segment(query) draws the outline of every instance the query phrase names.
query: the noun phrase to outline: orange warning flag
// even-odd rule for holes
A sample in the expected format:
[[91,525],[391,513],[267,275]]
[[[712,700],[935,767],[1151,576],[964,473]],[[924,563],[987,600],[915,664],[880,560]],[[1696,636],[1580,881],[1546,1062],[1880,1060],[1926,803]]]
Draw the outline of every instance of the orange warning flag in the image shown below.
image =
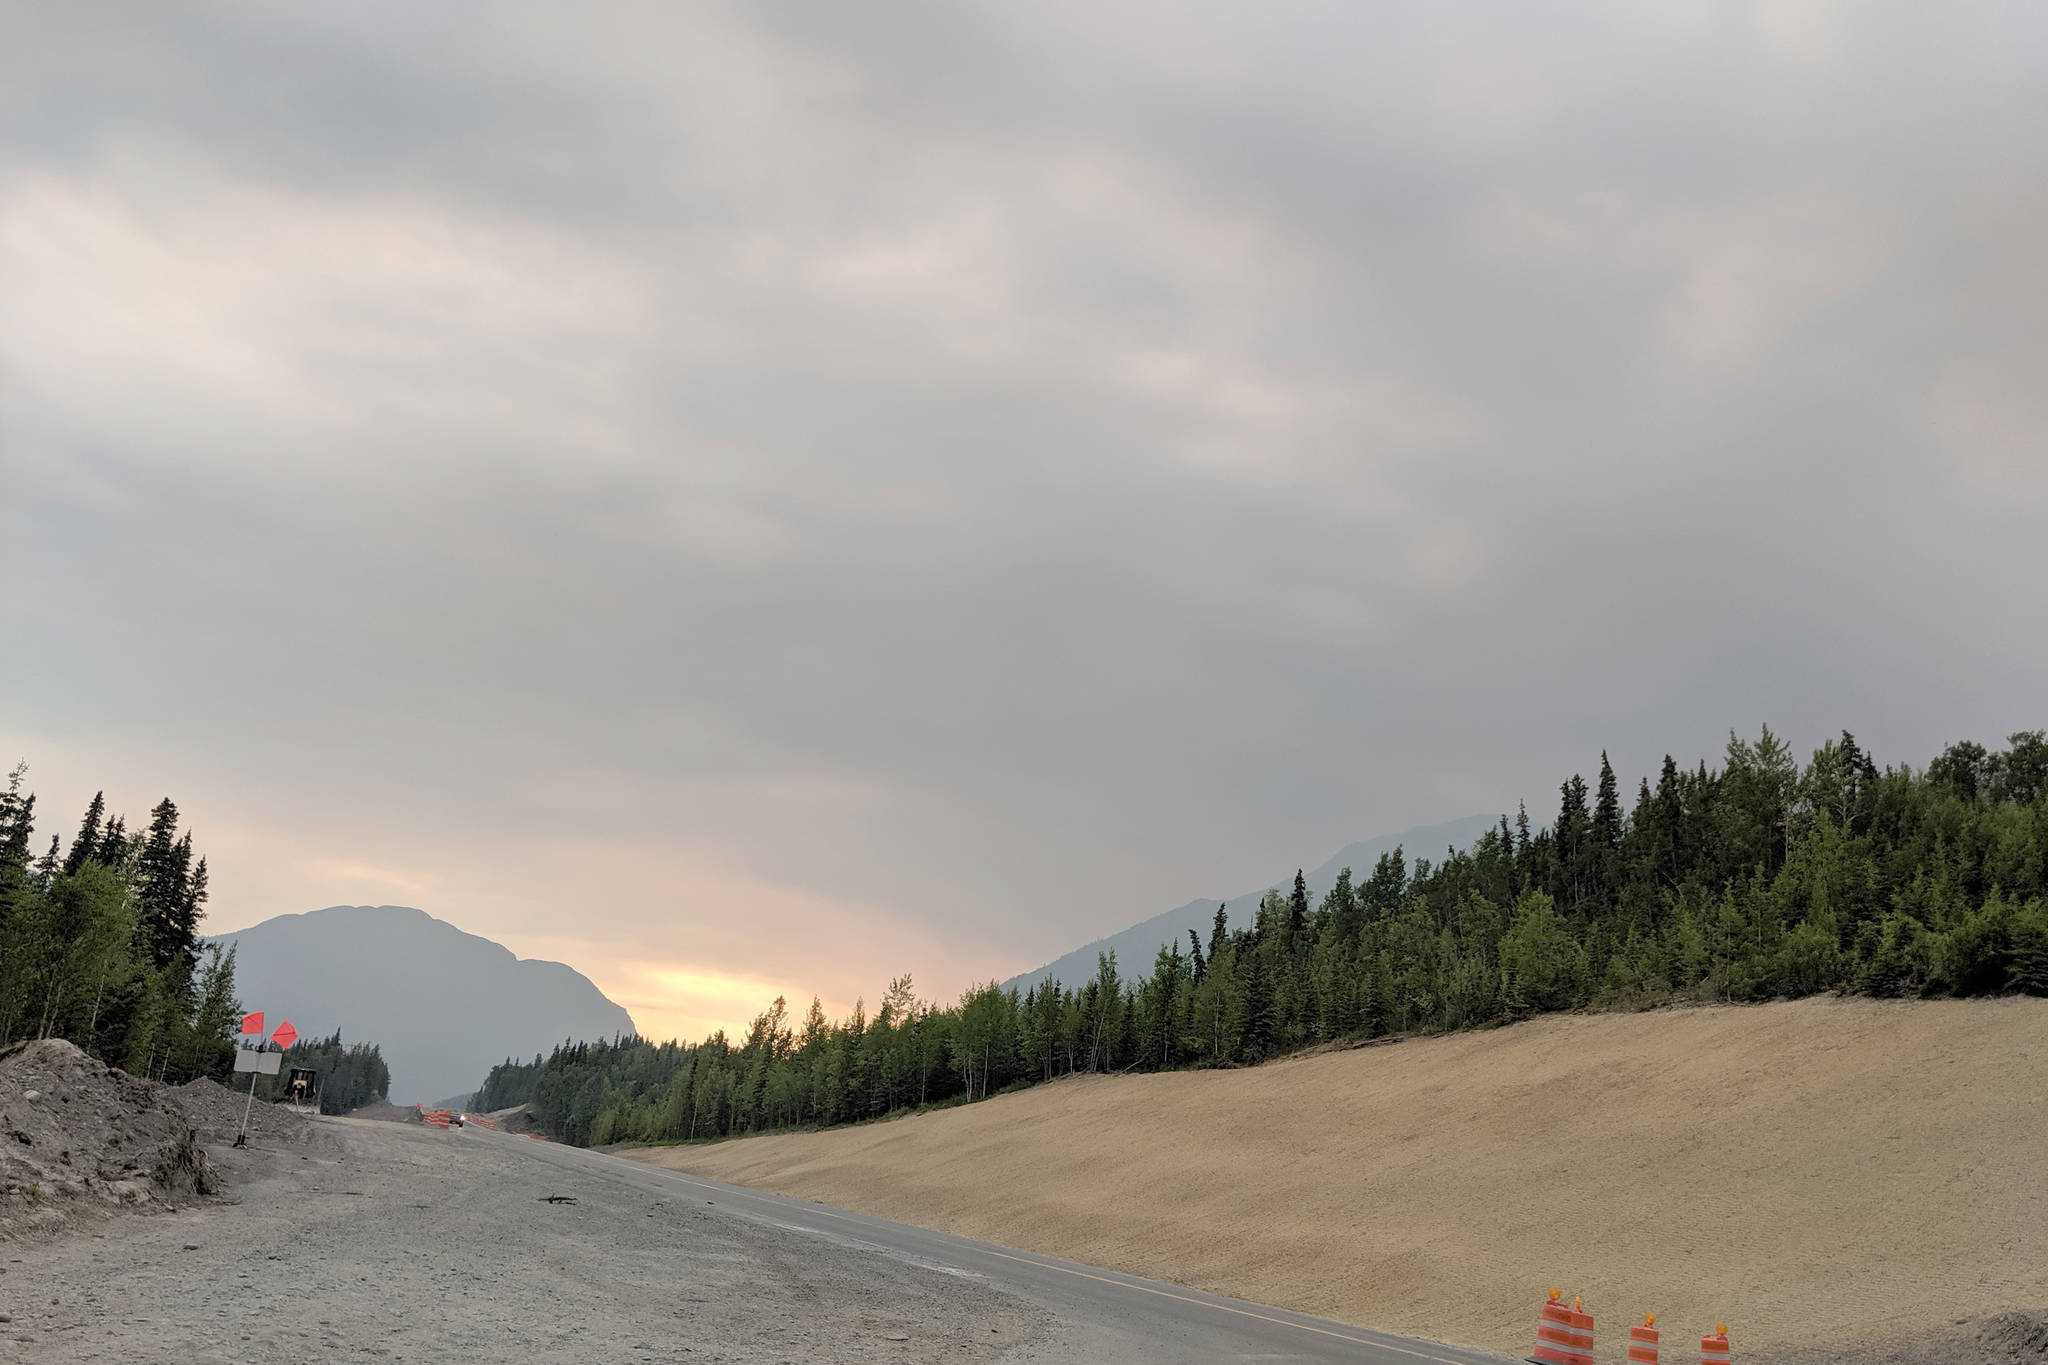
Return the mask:
[[260,1011],[245,1014],[242,1018],[240,1032],[244,1035],[262,1035],[264,1022],[264,1014]]
[[270,1040],[272,1044],[280,1049],[288,1049],[298,1037],[296,1030],[289,1021],[282,1021],[272,1035]]

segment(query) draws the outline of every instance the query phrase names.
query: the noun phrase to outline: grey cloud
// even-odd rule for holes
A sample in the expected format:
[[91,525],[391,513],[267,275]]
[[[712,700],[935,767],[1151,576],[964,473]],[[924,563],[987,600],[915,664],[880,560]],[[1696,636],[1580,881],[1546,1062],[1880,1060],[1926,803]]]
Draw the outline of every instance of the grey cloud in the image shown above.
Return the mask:
[[[1383,830],[1530,799],[1608,746],[1628,773],[1766,721],[1806,742],[1851,724],[1887,759],[2039,723],[2043,554],[2017,357],[2039,350],[2043,53],[2026,9],[1844,11],[1812,32],[1773,32],[1724,8],[1455,21],[1435,7],[1133,10],[898,5],[578,14],[480,7],[423,30],[412,12],[217,8],[176,27],[21,12],[42,60],[11,57],[0,244],[38,267],[1,332],[8,497],[0,532],[32,588],[5,607],[17,655],[0,694],[27,732],[176,747],[223,769],[328,783],[477,846],[555,828],[712,850],[764,879],[984,930],[1018,956]],[[120,316],[188,329],[184,346],[107,338]]]

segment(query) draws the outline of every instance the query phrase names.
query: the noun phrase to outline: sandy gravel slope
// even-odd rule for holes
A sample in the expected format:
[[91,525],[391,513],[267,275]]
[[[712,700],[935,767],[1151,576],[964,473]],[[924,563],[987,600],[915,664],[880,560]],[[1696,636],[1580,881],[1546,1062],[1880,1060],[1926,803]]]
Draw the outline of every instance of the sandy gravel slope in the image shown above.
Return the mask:
[[1075,1079],[970,1107],[860,1128],[640,1152],[640,1158],[700,1174],[1415,1336],[1525,1354],[1542,1290],[1554,1284],[1585,1296],[1610,1344],[1633,1314],[1655,1310],[1675,1340],[1725,1319],[1745,1353],[1865,1347],[1941,1334],[1963,1317],[2048,1305],[2048,1000],[1899,1003],[1811,1000],[1766,1006],[1544,1019],[1509,1029],[1333,1053],[1241,1071]]
[[[1050,1362],[1035,1346],[1047,1327],[1044,1311],[974,1282],[733,1217],[699,1197],[652,1194],[606,1174],[607,1161],[573,1172],[537,1159],[514,1139],[367,1121],[311,1119],[331,1141],[212,1153],[237,1202],[110,1218],[55,1241],[0,1242],[0,1363],[59,1365],[402,1361],[468,1365],[570,1361],[600,1365],[630,1362]],[[577,1196],[575,1205],[537,1202],[550,1192]]]

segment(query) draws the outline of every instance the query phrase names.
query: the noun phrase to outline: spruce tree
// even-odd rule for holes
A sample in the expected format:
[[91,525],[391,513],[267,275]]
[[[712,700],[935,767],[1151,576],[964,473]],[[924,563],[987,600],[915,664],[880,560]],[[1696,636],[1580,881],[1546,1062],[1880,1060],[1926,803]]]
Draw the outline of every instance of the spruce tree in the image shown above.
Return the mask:
[[[29,842],[32,830],[34,795],[21,790],[26,771],[26,764],[20,764],[10,773],[6,789],[0,792],[0,935],[11,936],[11,925],[24,914],[29,871]],[[0,936],[0,950],[5,948],[8,938]]]
[[[204,917],[204,906],[209,897],[207,860],[202,856],[193,868],[188,881],[182,918],[196,938],[198,924]],[[186,840],[189,848],[189,834]]]
[[1601,765],[1592,829],[1595,841],[1602,849],[1615,850],[1619,849],[1622,825],[1617,780],[1606,751],[1602,750]]
[[153,808],[151,823],[136,862],[137,946],[147,954],[152,966],[176,979],[188,975],[196,947],[188,900],[191,840],[177,838],[178,809],[168,797]]
[[1209,961],[1215,961],[1226,941],[1227,931],[1226,922],[1227,916],[1226,903],[1219,903],[1214,918],[1208,949]]
[[1841,733],[1840,755],[1843,768],[1847,773],[1856,774],[1860,772],[1865,760],[1859,745],[1850,731],[1843,729]]
[[1525,801],[1518,801],[1518,812],[1515,823],[1516,835],[1513,850],[1517,893],[1528,889],[1534,877],[1534,859],[1530,821]]
[[1554,898],[1574,910],[1578,908],[1588,887],[1590,822],[1586,801],[1587,788],[1581,775],[1575,774],[1560,786],[1560,812],[1553,831],[1558,867],[1559,881]]
[[110,866],[120,866],[130,861],[130,851],[124,817],[116,816],[107,824],[102,833],[99,846],[91,856],[92,860]]
[[1266,965],[1264,952],[1252,951],[1239,955],[1240,969],[1243,978],[1241,1036],[1242,1054],[1250,1061],[1262,1060],[1270,1054],[1278,1029],[1278,1020],[1272,986]]
[[1652,877],[1661,885],[1671,887],[1678,885],[1687,866],[1682,840],[1683,810],[1682,781],[1673,757],[1668,753],[1664,756],[1653,807],[1654,828],[1649,843]]
[[20,789],[27,770],[25,764],[20,764],[10,773],[7,789],[0,792],[0,866],[25,874],[28,866],[36,797],[32,792],[25,793]]
[[100,848],[102,819],[105,807],[103,792],[96,792],[90,804],[62,868],[63,876],[77,875],[88,861],[94,860]]
[[1192,926],[1188,931],[1191,944],[1192,984],[1198,987],[1204,981],[1207,969],[1206,960],[1198,933]]

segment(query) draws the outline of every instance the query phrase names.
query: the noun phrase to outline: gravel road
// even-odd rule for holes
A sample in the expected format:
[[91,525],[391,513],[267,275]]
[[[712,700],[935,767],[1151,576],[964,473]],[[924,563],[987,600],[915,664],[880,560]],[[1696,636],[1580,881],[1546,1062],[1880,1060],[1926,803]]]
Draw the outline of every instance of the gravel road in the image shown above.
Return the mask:
[[[437,1362],[948,1362],[1074,1359],[1049,1345],[1050,1313],[980,1283],[893,1258],[869,1256],[731,1214],[692,1192],[663,1197],[610,1174],[611,1162],[568,1169],[497,1135],[348,1120],[311,1120],[335,1140],[209,1149],[235,1201],[96,1222],[51,1243],[0,1242],[0,1359],[55,1365],[91,1362],[265,1362],[351,1360]],[[550,1193],[574,1196],[575,1204],[541,1202]]]

